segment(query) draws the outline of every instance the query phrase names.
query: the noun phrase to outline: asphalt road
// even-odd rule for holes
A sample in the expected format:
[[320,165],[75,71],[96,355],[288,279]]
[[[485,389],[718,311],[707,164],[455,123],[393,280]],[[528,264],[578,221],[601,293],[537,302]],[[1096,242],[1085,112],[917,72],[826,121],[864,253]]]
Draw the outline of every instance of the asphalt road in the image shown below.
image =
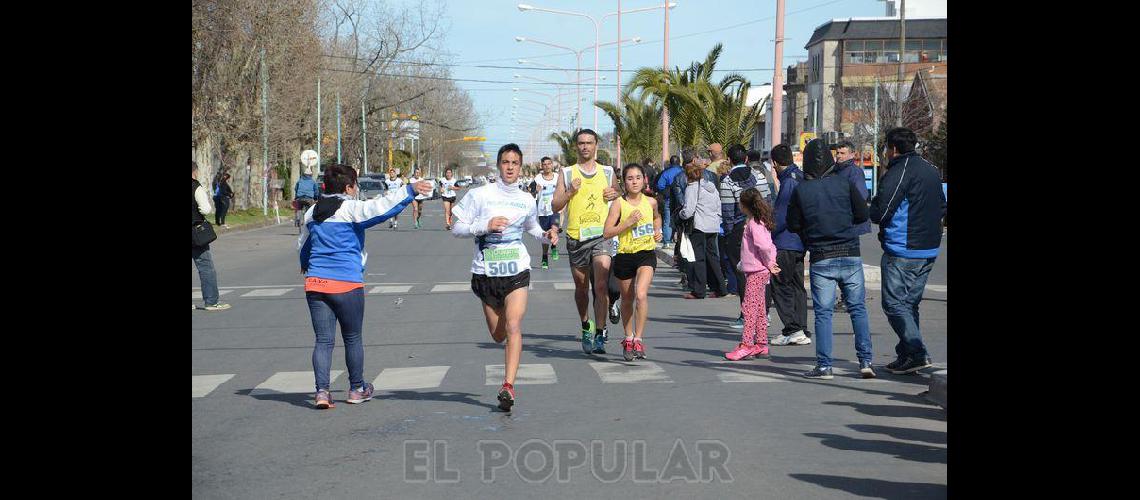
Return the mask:
[[[422,231],[411,230],[411,209],[402,213],[398,232],[382,224],[367,232],[368,267],[364,338],[366,354],[365,379],[380,386],[376,399],[359,405],[346,405],[347,372],[333,379],[334,410],[313,409],[311,359],[313,334],[299,273],[295,228],[285,225],[225,235],[212,245],[222,298],[234,308],[221,312],[192,311],[192,485],[196,498],[335,497],[483,498],[530,495],[540,483],[543,495],[553,498],[851,498],[941,498],[946,496],[946,413],[919,395],[927,389],[928,375],[892,376],[880,368],[877,380],[859,380],[849,318],[835,317],[835,380],[815,382],[798,377],[814,363],[814,346],[772,347],[772,360],[729,363],[720,356],[739,342],[740,332],[727,327],[739,310],[737,298],[683,301],[676,272],[660,262],[650,295],[650,320],[645,336],[648,359],[628,364],[621,359],[618,328],[612,328],[608,355],[584,356],[575,337],[578,325],[565,255],[548,270],[534,269],[524,330],[523,368],[517,386],[518,402],[512,414],[494,408],[504,349],[488,337],[478,300],[469,290],[472,243],[444,232],[441,204],[429,201]],[[942,292],[928,291],[921,307],[923,333],[936,364],[946,367],[945,256],[941,257],[929,282]],[[871,289],[868,302],[876,368],[892,360],[895,337],[882,313],[880,292]],[[865,264],[878,266],[878,246],[869,234],[863,244]],[[332,370],[345,370],[342,343],[338,338]],[[540,247],[528,239],[536,267]],[[200,289],[192,263],[192,295]],[[780,331],[778,315],[770,330]]]

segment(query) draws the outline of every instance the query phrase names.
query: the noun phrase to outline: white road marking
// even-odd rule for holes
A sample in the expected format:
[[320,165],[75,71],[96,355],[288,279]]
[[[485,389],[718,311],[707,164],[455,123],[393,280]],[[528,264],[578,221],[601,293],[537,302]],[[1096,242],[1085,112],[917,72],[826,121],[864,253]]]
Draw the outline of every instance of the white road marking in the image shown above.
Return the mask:
[[442,292],[455,292],[470,291],[471,287],[470,282],[465,284],[438,284],[433,287],[430,291],[431,293]]
[[426,366],[422,367],[387,368],[382,371],[373,383],[377,390],[395,390],[416,389],[435,388],[440,386],[444,377],[449,370],[450,366]]
[[[551,364],[520,364],[516,376],[515,384],[529,385],[538,384],[554,384],[558,382],[557,377]],[[504,380],[505,374],[504,365],[485,365],[485,385],[500,386]]]
[[553,284],[555,290],[574,290],[575,286],[573,282],[557,282]]
[[240,296],[243,297],[267,297],[280,296],[286,294],[294,288],[282,288],[280,289],[255,289]]
[[[192,299],[202,299],[203,297],[202,292],[200,291],[193,291],[192,294]],[[219,296],[225,295],[226,294],[232,292],[232,290],[219,290]]]
[[[277,394],[296,393],[315,393],[315,382],[314,373],[311,370],[307,371],[278,372],[251,390],[250,396]],[[344,370],[330,370],[330,387],[343,374]]]
[[[238,286],[229,286],[219,287],[220,289],[225,290],[253,289],[274,288],[296,288],[298,284],[292,284],[290,285],[252,285],[246,286],[242,285]],[[365,282],[364,286],[385,285],[412,285],[423,284],[419,282]],[[196,291],[201,290],[201,287],[192,287],[192,291]]]
[[935,285],[929,284],[924,288],[928,291],[944,293],[948,292],[947,291],[947,285]]
[[721,382],[732,383],[779,382],[787,381],[787,377],[781,374],[763,370],[764,365],[759,364],[755,361],[740,361],[736,362],[724,361],[713,365],[718,372],[717,377]]
[[635,363],[627,364],[616,362],[590,362],[589,365],[597,372],[603,383],[669,383],[673,382],[661,367],[655,363],[644,361],[639,361]]
[[399,293],[407,293],[412,287],[412,285],[387,285],[385,286],[377,286],[370,289],[367,293],[370,294]]
[[202,375],[192,376],[192,398],[199,398],[204,397],[217,388],[218,386],[234,377],[234,374],[222,374],[218,375]]

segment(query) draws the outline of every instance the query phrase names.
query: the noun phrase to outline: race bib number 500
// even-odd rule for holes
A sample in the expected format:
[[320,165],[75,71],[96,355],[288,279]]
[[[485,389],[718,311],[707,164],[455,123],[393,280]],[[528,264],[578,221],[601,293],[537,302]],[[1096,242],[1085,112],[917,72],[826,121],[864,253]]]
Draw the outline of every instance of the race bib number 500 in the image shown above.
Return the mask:
[[505,276],[512,276],[519,273],[520,259],[520,252],[518,248],[509,248],[497,249],[489,248],[482,251],[486,275],[490,277]]

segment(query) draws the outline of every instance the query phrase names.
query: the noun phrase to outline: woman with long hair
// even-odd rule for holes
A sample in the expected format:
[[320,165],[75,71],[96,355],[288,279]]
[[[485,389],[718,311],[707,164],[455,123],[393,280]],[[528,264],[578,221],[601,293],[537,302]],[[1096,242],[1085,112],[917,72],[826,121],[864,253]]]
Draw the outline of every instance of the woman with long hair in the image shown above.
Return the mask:
[[[618,251],[613,261],[612,275],[618,280],[620,289],[621,319],[626,338],[622,341],[624,360],[629,361],[646,358],[642,339],[648,316],[648,292],[656,266],[655,244],[662,240],[661,221],[657,206],[657,200],[643,193],[646,186],[646,177],[643,167],[635,163],[625,165],[622,172],[624,196],[610,206],[603,233],[604,238],[618,238]],[[635,299],[637,308],[637,318],[633,318]]]

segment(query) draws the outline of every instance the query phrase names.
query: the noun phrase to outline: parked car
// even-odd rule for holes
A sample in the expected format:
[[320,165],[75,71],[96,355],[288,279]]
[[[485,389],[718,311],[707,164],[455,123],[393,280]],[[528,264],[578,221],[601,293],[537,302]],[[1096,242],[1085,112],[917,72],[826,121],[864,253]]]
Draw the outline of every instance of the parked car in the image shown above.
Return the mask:
[[386,192],[386,187],[384,183],[378,180],[367,178],[358,178],[358,190],[359,199],[366,200],[381,196]]

